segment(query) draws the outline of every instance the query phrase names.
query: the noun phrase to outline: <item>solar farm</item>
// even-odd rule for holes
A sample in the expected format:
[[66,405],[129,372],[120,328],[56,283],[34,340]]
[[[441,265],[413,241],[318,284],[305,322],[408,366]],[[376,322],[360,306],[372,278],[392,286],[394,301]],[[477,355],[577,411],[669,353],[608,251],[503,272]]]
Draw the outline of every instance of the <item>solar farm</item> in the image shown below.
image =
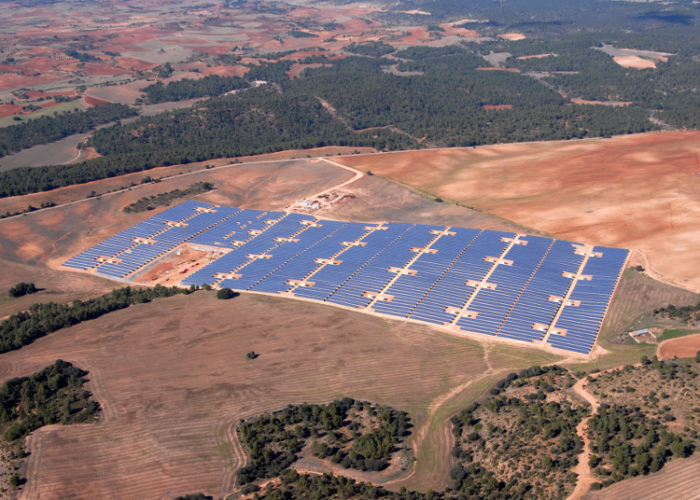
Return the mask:
[[236,208],[189,201],[162,212],[110,238],[63,263],[65,267],[128,282],[183,245],[212,253],[212,260],[180,280],[181,286],[200,285],[299,298],[459,331],[586,355],[592,351],[608,306],[628,256],[628,250],[586,245],[567,241],[508,232],[395,222],[365,223],[321,219],[309,214]]

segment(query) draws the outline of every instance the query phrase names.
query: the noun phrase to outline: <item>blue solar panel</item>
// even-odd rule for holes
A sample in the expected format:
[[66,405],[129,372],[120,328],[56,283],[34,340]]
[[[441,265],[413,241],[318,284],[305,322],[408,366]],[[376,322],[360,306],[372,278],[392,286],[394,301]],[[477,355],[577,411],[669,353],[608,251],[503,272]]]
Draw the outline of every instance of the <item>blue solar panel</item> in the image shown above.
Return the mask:
[[159,213],[64,262],[65,268],[86,270],[114,278],[129,279],[184,243],[211,252],[212,261],[180,281],[184,286],[209,284],[264,293],[281,293],[351,308],[369,308],[377,313],[512,340],[544,345],[543,338],[552,347],[585,354],[591,350],[628,254],[627,250],[597,246],[590,251],[573,242],[506,232],[401,223],[368,224],[317,219],[312,215],[216,206],[190,200]]

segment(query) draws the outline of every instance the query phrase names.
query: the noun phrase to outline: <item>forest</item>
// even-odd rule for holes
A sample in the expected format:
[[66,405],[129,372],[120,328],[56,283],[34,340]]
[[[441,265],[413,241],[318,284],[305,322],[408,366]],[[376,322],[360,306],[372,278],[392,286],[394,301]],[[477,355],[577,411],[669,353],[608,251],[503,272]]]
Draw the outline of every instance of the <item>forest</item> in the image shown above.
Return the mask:
[[186,289],[175,287],[165,287],[160,284],[152,288],[137,288],[127,287],[116,289],[99,297],[82,301],[76,300],[70,305],[50,302],[46,303],[36,303],[30,306],[28,310],[10,316],[0,322],[0,353],[18,349],[41,337],[59,330],[88,320],[97,318],[110,312],[125,308],[137,303],[145,303],[157,298],[169,297],[179,294],[188,294],[194,292],[192,288]]
[[100,406],[83,387],[88,373],[63,360],[57,360],[55,363],[28,377],[13,378],[4,383],[0,389],[0,404],[2,408],[0,415],[0,422],[4,428],[4,437],[10,442],[24,437],[33,431],[45,425],[61,423],[62,424],[93,422],[99,414]]
[[242,422],[238,429],[239,438],[251,454],[251,462],[237,472],[239,482],[243,485],[257,480],[276,476],[295,462],[308,441],[312,441],[311,453],[322,460],[327,458],[345,468],[375,471],[385,469],[396,447],[408,433],[409,421],[406,413],[389,408],[347,398],[324,405],[298,405]]
[[153,104],[170,101],[178,101],[203,97],[216,97],[233,90],[243,89],[248,87],[247,81],[239,77],[222,77],[218,75],[211,75],[198,79],[184,79],[172,81],[165,85],[160,81],[141,89],[146,94],[145,101]]
[[44,116],[29,120],[23,123],[0,128],[0,157],[40,144],[49,143],[74,134],[87,132],[99,125],[130,117],[137,114],[136,110],[128,106],[120,104],[106,104],[92,107],[84,111],[69,111],[49,116]]

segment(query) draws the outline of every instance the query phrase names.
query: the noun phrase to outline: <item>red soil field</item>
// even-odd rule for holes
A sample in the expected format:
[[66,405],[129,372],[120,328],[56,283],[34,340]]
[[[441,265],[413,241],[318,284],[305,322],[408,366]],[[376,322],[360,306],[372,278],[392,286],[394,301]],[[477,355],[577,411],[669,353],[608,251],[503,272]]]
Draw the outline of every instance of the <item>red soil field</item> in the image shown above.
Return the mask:
[[108,101],[89,96],[90,95],[85,95],[83,98],[84,102],[89,106],[98,106],[108,104],[110,103]]
[[46,101],[42,102],[39,104],[42,109],[53,107],[59,104],[61,104],[57,102],[52,100],[50,101]]
[[695,357],[698,351],[700,351],[700,334],[697,334],[668,340],[661,343],[658,348],[658,358],[662,360],[669,359],[673,359],[674,357],[685,358]]
[[142,60],[134,58],[126,57],[116,57],[119,67],[130,70],[139,71],[145,70],[149,70],[159,65],[152,63]]
[[0,104],[0,119],[5,117],[14,115],[22,111],[22,106],[18,105],[8,104]]
[[126,73],[124,70],[119,68],[113,67],[107,64],[101,63],[91,63],[89,62],[84,64],[83,69],[88,75],[118,75]]

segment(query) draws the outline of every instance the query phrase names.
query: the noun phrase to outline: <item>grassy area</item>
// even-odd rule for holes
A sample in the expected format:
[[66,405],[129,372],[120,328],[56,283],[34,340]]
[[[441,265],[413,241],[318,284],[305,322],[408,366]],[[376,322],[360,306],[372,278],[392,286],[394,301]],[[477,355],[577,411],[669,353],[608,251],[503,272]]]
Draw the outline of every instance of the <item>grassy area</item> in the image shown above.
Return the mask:
[[688,335],[700,333],[700,330],[694,329],[683,329],[676,328],[672,329],[668,329],[664,330],[663,334],[658,337],[658,341],[660,342],[674,338],[683,337]]

